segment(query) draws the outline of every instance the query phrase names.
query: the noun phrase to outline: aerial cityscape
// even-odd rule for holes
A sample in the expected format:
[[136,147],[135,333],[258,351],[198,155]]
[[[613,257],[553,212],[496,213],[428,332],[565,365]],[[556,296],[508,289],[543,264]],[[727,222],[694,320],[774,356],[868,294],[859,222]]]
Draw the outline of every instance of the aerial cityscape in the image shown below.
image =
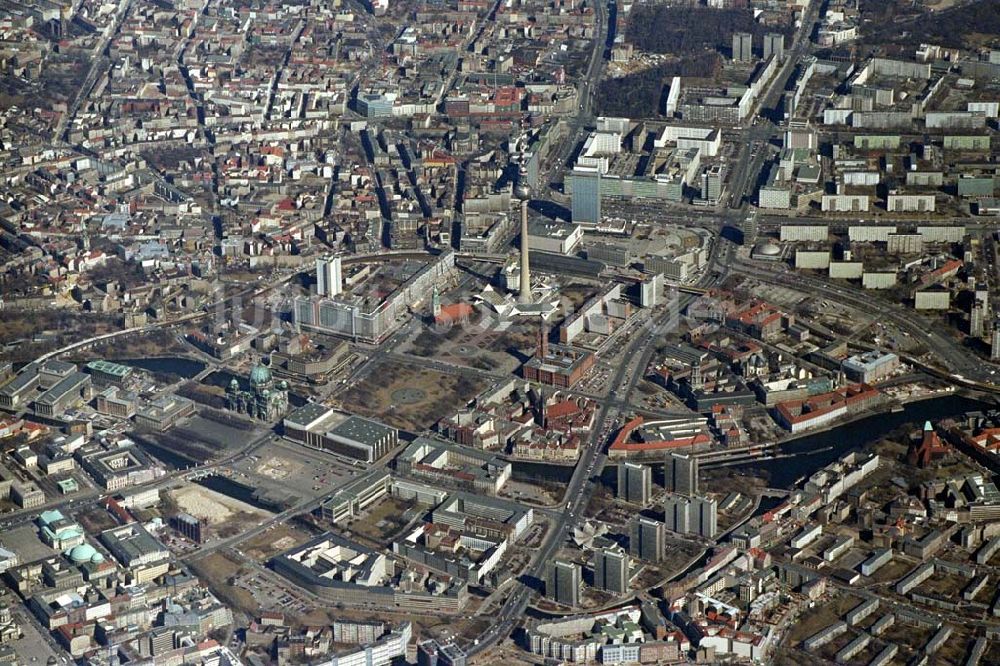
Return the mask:
[[561,664],[1000,664],[1000,0],[0,0],[0,666],[403,666],[543,666]]

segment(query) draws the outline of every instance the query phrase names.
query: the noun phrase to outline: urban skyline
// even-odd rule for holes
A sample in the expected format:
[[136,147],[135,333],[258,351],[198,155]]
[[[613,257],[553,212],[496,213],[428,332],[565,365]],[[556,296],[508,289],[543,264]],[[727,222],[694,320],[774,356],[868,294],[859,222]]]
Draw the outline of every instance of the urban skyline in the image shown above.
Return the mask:
[[541,664],[1000,664],[1000,374],[1000,0],[646,0],[640,3],[518,0],[0,0],[0,664],[271,666],[537,666]]

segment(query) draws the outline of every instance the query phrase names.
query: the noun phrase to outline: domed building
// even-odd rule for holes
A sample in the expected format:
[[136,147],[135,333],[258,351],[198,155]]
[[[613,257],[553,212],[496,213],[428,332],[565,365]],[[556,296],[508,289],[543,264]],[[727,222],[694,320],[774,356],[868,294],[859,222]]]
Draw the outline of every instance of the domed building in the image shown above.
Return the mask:
[[43,543],[56,550],[67,551],[85,542],[85,534],[83,528],[75,522],[64,517],[60,510],[48,510],[41,513],[36,520],[40,528],[40,535]]
[[769,240],[762,240],[755,245],[752,250],[751,258],[758,260],[771,261],[777,261],[781,260],[784,252],[781,246]]
[[250,390],[242,390],[234,377],[226,392],[228,409],[249,415],[253,418],[265,421],[273,421],[284,415],[288,408],[288,386],[286,381],[280,381],[276,382],[269,367],[262,360],[252,368],[249,378]]
[[272,374],[269,368],[261,362],[260,364],[255,365],[250,374],[250,382],[252,387],[270,385],[272,381]]
[[73,548],[68,553],[68,557],[74,564],[97,563],[103,560],[103,555],[98,552],[92,545],[84,543]]

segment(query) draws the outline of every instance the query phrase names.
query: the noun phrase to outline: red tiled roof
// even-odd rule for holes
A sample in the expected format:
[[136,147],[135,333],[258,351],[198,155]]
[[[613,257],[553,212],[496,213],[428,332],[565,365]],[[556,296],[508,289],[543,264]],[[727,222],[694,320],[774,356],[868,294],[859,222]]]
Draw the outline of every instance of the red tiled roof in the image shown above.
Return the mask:
[[611,446],[617,450],[630,451],[653,451],[687,447],[710,443],[710,437],[703,433],[699,433],[690,437],[668,440],[641,442],[626,442],[619,444],[617,441]]
[[547,418],[556,419],[580,412],[579,406],[572,401],[566,400],[551,406],[547,407],[546,412]]
[[628,439],[632,432],[642,424],[644,420],[641,416],[637,416],[631,421],[626,424],[619,432],[611,446],[610,449],[624,449]]
[[473,310],[472,306],[466,303],[453,303],[455,304],[442,305],[440,313],[435,318],[436,323],[445,323],[464,320],[468,318],[473,314]]
[[[864,401],[878,394],[878,390],[865,384],[853,384],[837,390],[802,400],[793,400],[780,403],[774,407],[789,423],[799,423],[810,420],[840,408]],[[793,414],[796,410],[799,414]]]
[[942,276],[956,271],[963,266],[963,261],[955,259],[947,262],[936,270],[932,272],[932,275],[937,276]]

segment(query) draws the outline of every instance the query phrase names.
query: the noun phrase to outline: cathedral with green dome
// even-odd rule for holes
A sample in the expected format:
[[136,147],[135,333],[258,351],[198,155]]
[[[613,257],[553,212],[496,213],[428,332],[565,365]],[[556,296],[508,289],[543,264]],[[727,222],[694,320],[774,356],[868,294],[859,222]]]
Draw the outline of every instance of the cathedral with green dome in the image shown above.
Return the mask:
[[235,378],[231,381],[226,393],[227,408],[233,411],[247,414],[256,419],[264,421],[273,421],[284,415],[288,408],[288,386],[286,381],[275,381],[269,368],[262,360],[252,368],[249,378],[250,386],[249,390],[243,390]]

